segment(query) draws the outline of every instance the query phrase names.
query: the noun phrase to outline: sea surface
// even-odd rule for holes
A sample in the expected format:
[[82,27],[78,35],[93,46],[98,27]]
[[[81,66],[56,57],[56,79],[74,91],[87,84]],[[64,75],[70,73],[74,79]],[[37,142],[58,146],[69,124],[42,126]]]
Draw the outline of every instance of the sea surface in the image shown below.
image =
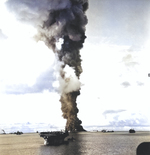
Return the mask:
[[57,146],[45,146],[44,143],[44,138],[40,137],[38,133],[32,133],[19,135],[9,134],[4,135],[0,135],[0,155],[136,155],[136,150],[139,144],[143,142],[150,142],[150,132],[135,132],[137,133],[119,132],[106,133],[98,132],[80,132],[78,133],[70,133],[69,138],[73,137],[74,139],[73,141],[69,141],[69,143],[68,144],[64,144]]

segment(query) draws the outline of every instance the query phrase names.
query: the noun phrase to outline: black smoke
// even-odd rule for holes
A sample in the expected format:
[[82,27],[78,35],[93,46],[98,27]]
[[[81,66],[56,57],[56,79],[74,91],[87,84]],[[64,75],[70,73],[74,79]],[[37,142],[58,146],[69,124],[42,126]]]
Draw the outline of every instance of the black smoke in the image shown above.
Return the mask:
[[[85,26],[87,23],[87,19],[85,13],[87,9],[88,5],[88,1],[78,0],[74,0],[70,1],[70,6],[71,7],[57,10],[50,10],[49,13],[48,19],[43,23],[43,27],[39,30],[38,38],[43,41],[43,37],[45,42],[48,47],[51,47],[58,57],[58,60],[62,62],[60,74],[61,78],[65,80],[67,84],[69,79],[70,82],[70,77],[68,80],[65,76],[65,72],[62,70],[64,69],[66,65],[74,69],[75,75],[79,80],[80,75],[82,72],[81,61],[80,50],[83,46],[84,41],[86,37],[85,34]],[[66,129],[72,131],[78,129],[76,130],[81,130],[81,120],[78,119],[77,114],[79,110],[78,111],[76,100],[77,96],[80,95],[80,88],[77,88],[79,89],[73,91],[71,90],[66,93],[65,88],[61,93],[61,98],[60,98],[62,113],[63,111],[63,117],[68,120],[67,121],[66,125]],[[59,50],[56,45],[60,38],[64,41],[61,45],[61,49]]]

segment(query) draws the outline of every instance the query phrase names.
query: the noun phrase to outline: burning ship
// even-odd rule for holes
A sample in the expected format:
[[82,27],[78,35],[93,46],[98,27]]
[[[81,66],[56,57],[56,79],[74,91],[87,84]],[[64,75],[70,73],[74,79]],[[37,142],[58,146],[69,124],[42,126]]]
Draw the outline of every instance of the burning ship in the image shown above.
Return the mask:
[[57,145],[64,144],[66,142],[65,139],[69,134],[68,135],[68,131],[62,132],[64,131],[53,131],[49,132],[40,132],[39,136],[44,138],[44,144],[47,145]]

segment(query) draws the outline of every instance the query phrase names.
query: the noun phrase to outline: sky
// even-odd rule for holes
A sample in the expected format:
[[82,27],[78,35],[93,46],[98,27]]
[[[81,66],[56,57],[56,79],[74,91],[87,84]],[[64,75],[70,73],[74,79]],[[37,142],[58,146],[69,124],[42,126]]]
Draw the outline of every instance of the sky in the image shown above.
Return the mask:
[[[150,24],[149,20],[150,14],[150,2],[146,0],[89,0],[89,8],[86,13],[88,20],[86,27],[86,39],[83,47],[81,51],[82,64],[83,72],[80,77],[81,85],[81,93],[77,100],[77,104],[79,111],[78,116],[82,121],[83,127],[88,130],[102,129],[119,130],[128,130],[131,128],[138,130],[150,130],[150,118],[149,107],[150,99],[149,95],[150,89],[150,78],[147,76],[150,71],[149,51],[150,47]],[[57,81],[55,69],[58,66],[54,53],[41,41],[36,42],[34,37],[37,33],[36,24],[38,24],[38,18],[46,19],[46,16],[40,16],[40,9],[29,8],[23,3],[19,7],[18,11],[14,11],[17,7],[17,0],[9,0],[13,7],[8,6],[7,0],[1,0],[0,5],[0,108],[0,129],[4,129],[9,132],[13,132],[19,129],[26,132],[41,130],[48,130],[64,128],[66,121],[62,117],[61,106],[59,101],[60,95],[55,87]],[[19,13],[24,13],[23,11],[30,13],[26,15],[34,15],[27,21],[21,19]],[[46,0],[40,6],[44,8]]]

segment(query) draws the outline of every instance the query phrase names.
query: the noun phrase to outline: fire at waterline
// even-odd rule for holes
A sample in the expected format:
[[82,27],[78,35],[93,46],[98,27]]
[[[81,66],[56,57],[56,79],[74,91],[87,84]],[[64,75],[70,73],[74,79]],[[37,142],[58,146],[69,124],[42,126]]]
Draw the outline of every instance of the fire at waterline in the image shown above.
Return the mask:
[[[76,100],[78,95],[80,95],[80,84],[81,86],[79,79],[82,72],[81,61],[80,50],[83,46],[84,41],[86,37],[85,34],[85,25],[86,25],[88,21],[85,12],[88,8],[88,0],[66,0],[66,6],[61,0],[59,5],[63,5],[55,9],[49,10],[49,14],[48,19],[44,22],[42,27],[38,29],[37,40],[41,40],[45,42],[46,45],[53,50],[59,62],[63,62],[62,63],[60,67],[60,79],[59,83],[61,88],[63,84],[63,88],[61,90],[61,95],[60,100],[61,104],[61,108],[63,115],[61,116],[67,120],[66,125],[66,130],[69,131],[84,131],[84,130],[81,124],[82,122],[77,116],[78,111]],[[68,66],[74,70],[74,77],[66,77],[65,67],[69,67]],[[61,41],[61,45],[59,49],[56,44],[60,43],[60,39]],[[52,4],[55,2],[52,0],[50,0],[50,4]],[[76,81],[76,84],[73,83]],[[62,9],[57,9],[60,8]]]

